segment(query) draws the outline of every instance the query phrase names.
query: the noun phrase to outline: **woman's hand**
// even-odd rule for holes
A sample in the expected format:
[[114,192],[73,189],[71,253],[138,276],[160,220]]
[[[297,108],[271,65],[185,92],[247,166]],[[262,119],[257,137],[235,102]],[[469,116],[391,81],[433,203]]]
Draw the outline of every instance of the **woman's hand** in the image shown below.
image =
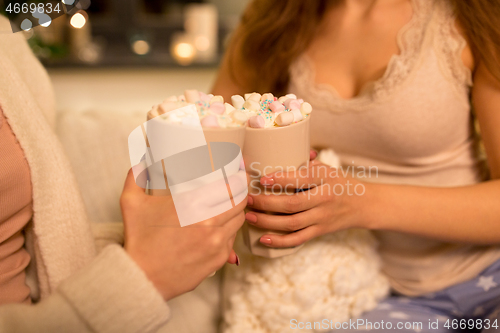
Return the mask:
[[144,271],[165,299],[168,300],[192,290],[211,274],[223,266],[226,261],[235,263],[239,260],[232,250],[233,243],[237,232],[244,222],[244,210],[247,200],[244,200],[234,208],[208,220],[181,228],[176,212],[173,201],[171,196],[151,196],[146,194],[143,188],[136,185],[132,171],[130,171],[120,200],[125,228],[125,249],[131,257]]
[[[277,248],[298,246],[311,239],[329,233],[355,227],[362,227],[365,219],[362,215],[361,203],[362,197],[365,193],[365,184],[351,178],[344,177],[340,169],[332,168],[317,161],[312,161],[308,167],[302,168],[294,172],[278,172],[261,178],[260,182],[271,194],[250,195],[248,207],[256,210],[246,214],[247,222],[260,228],[292,232],[286,235],[264,235],[260,240],[262,244]],[[272,215],[263,212],[279,213]]]

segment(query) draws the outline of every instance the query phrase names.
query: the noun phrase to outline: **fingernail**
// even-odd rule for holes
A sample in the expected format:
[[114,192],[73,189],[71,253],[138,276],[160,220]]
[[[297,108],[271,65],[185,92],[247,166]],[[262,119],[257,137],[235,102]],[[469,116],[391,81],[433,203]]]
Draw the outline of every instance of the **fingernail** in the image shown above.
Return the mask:
[[262,177],[260,181],[263,186],[270,186],[274,184],[274,179],[270,177]]
[[310,152],[310,160],[314,160],[317,157],[318,153],[316,150],[312,149]]
[[271,245],[272,243],[272,241],[270,237],[261,237],[260,242],[267,245]]
[[249,196],[247,198],[247,205],[253,205],[254,201],[253,197]]
[[255,214],[250,213],[246,213],[245,217],[247,221],[248,222],[252,224],[256,224],[257,222],[257,218]]
[[236,266],[239,266],[240,264],[240,260],[238,255],[236,253]]

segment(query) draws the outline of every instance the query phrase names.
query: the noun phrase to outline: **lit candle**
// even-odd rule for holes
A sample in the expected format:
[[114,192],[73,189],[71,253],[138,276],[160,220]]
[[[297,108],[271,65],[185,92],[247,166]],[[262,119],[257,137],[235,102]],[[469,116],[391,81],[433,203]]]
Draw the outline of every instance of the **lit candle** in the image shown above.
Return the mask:
[[71,17],[69,26],[70,32],[70,38],[71,52],[75,57],[79,57],[80,51],[88,46],[92,43],[92,39],[91,26],[87,14],[83,11],[79,11]]

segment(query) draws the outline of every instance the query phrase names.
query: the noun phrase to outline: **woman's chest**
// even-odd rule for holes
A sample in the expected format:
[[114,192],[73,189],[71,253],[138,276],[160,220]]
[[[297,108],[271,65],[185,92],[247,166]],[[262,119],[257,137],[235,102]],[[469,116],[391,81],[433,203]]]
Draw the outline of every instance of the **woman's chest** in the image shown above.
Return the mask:
[[317,86],[307,90],[300,88],[304,85],[291,85],[291,91],[310,102],[313,107],[311,122],[311,141],[313,146],[330,147],[338,152],[403,163],[419,159],[433,157],[459,148],[471,138],[471,114],[467,87],[460,92],[455,90],[445,78],[435,74],[439,71],[437,63],[429,62],[429,65],[414,73],[410,80],[406,81],[385,96],[373,101],[368,97],[362,99],[347,101],[338,100],[328,88],[320,90]]
[[368,83],[378,80],[382,77],[392,57],[401,53],[398,43],[399,34],[410,24],[413,15],[412,2],[408,0],[393,1],[391,6],[380,5],[361,16],[355,9],[347,9],[343,7],[334,8],[324,17],[324,22],[311,43],[306,53],[317,68],[322,68],[316,74],[316,82],[320,84],[327,84],[336,90],[340,98],[349,99],[359,95]]

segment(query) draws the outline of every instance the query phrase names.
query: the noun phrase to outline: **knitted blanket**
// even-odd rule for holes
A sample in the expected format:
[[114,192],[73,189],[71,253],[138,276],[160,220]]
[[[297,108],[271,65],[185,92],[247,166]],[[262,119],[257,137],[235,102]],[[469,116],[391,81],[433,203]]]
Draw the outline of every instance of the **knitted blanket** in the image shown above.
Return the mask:
[[[293,323],[304,322],[320,322],[325,319],[335,322],[342,322],[358,316],[363,312],[373,309],[389,292],[389,283],[380,271],[380,261],[376,251],[377,242],[369,232],[364,230],[349,230],[322,236],[308,242],[295,254],[275,259],[268,259],[252,255],[245,247],[239,234],[235,247],[242,264],[238,267],[226,265],[223,290],[224,308],[224,317],[222,331],[226,333],[273,333],[290,332]],[[330,150],[321,152],[319,156],[320,161],[334,167],[338,167],[339,161],[336,155]],[[318,328],[310,330],[304,329],[303,332],[318,332],[323,330]]]

